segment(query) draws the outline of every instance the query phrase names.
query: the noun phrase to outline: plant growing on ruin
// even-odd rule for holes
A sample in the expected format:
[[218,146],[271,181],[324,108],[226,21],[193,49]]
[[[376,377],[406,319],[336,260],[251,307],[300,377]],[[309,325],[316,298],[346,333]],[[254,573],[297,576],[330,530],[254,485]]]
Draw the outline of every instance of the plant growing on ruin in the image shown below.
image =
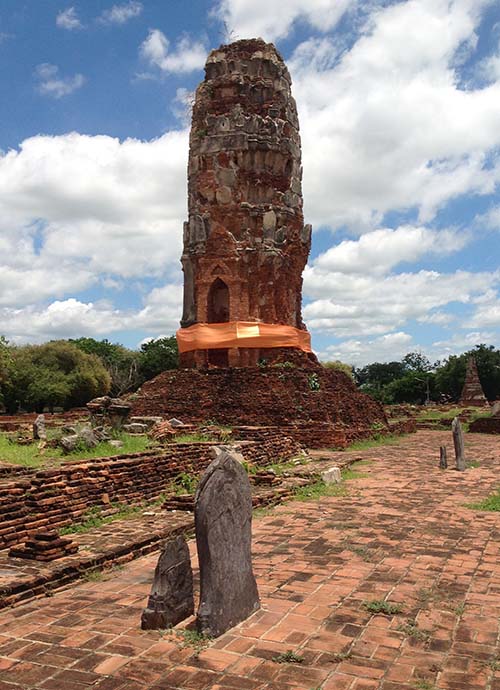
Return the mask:
[[402,604],[394,603],[389,601],[381,600],[367,600],[362,604],[365,609],[371,613],[375,614],[392,615],[400,613],[403,609]]
[[319,391],[321,387],[321,384],[318,375],[315,373],[313,373],[308,376],[308,385],[310,390],[313,391]]
[[299,664],[303,663],[305,659],[291,650],[289,650],[276,656],[271,659],[276,663],[294,663]]

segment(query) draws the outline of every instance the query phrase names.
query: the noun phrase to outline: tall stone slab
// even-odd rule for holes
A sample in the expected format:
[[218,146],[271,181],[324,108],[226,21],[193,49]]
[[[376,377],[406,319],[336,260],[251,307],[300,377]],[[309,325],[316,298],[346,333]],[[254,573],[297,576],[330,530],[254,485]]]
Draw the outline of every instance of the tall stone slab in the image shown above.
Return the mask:
[[465,452],[465,443],[462,429],[459,418],[455,417],[452,423],[452,431],[454,444],[456,464],[456,469],[459,471],[465,471],[466,467]]
[[259,598],[251,560],[251,529],[252,507],[250,486],[247,474],[241,464],[226,452],[221,452],[206,470],[200,481],[195,498],[195,528],[200,570],[200,603],[197,615],[197,626],[200,633],[216,637],[248,617],[260,607]]
[[188,546],[184,537],[180,536],[167,541],[162,549],[155,571],[153,584],[147,607],[143,612],[141,619],[141,626],[143,630],[162,629],[173,626],[182,621],[194,613],[193,580]]
[[473,357],[469,357],[467,363],[465,383],[461,393],[460,402],[461,406],[486,406],[489,404],[486,398],[480,381],[476,362]]

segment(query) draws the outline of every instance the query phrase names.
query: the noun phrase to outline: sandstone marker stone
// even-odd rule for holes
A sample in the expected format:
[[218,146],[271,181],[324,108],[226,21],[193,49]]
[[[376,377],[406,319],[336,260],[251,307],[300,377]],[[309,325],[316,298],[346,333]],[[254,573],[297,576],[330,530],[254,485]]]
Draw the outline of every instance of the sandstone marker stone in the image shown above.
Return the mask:
[[162,549],[155,571],[153,584],[147,607],[143,612],[141,620],[141,626],[143,630],[162,629],[175,625],[194,613],[193,582],[189,551],[184,537],[179,536],[167,541]]
[[439,465],[440,469],[447,469],[448,465],[447,458],[447,450],[446,446],[440,446],[440,460]]
[[252,506],[249,480],[244,468],[229,454],[223,451],[209,466],[201,478],[195,497],[195,528],[200,570],[200,603],[197,615],[197,626],[200,633],[216,637],[246,618],[259,608],[259,598],[251,561],[251,528]]
[[462,428],[458,417],[454,417],[452,424],[452,429],[455,452],[456,464],[456,469],[460,471],[465,471],[466,467],[465,460],[465,446]]

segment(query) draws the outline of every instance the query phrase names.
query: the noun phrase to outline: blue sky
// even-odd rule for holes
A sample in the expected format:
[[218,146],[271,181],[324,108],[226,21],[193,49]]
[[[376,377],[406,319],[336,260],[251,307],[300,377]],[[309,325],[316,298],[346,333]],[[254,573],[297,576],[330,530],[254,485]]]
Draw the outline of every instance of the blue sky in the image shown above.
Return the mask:
[[304,278],[304,315],[320,357],[357,363],[398,358],[415,349],[436,360],[483,342],[500,346],[499,254],[500,240],[500,5],[497,0],[308,0],[189,0],[64,1],[2,0],[0,11],[0,330],[14,342],[38,342],[52,338],[88,335],[136,346],[145,338],[171,334],[178,327],[182,289],[180,266],[182,223],[186,216],[186,174],[190,98],[202,76],[207,53],[228,38],[259,36],[276,43],[290,68],[301,123],[306,221],[314,224],[313,247]]

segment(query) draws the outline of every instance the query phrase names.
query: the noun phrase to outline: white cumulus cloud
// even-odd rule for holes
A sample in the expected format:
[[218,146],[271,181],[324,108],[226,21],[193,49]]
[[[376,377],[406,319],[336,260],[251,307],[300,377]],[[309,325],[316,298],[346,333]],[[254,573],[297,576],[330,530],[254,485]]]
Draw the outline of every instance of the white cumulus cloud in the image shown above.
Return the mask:
[[469,235],[451,230],[433,230],[423,227],[402,226],[395,229],[380,229],[364,234],[357,240],[346,240],[328,250],[317,258],[312,265],[318,269],[352,274],[357,273],[372,273],[383,274],[402,262],[415,262],[425,255],[433,253],[443,255],[457,251],[465,246]]
[[474,52],[482,11],[493,0],[411,0],[390,5],[373,13],[351,48],[340,55],[333,39],[312,38],[300,45],[289,63],[300,117],[303,149],[305,210],[313,225],[335,228],[346,225],[357,231],[370,230],[381,224],[387,211],[416,209],[421,223],[429,222],[452,199],[468,194],[492,194],[500,180],[500,168],[494,155],[500,145],[500,129],[498,125],[498,104],[500,100],[500,77],[482,88],[463,87],[460,69],[464,51]]
[[295,22],[302,20],[318,31],[329,31],[336,25],[346,11],[357,4],[357,0],[285,0],[224,0],[220,0],[214,13],[226,25],[230,40],[260,37],[270,41],[286,37],[292,29]]
[[179,130],[148,142],[131,139],[123,141],[107,136],[88,136],[75,133],[57,137],[39,136],[25,140],[19,150],[11,150],[0,157],[0,304],[24,305],[36,300],[78,291],[106,277],[131,279],[160,275],[177,268],[182,245],[182,224],[186,216],[186,178],[188,135],[187,130]]
[[194,41],[187,36],[180,38],[173,51],[170,48],[170,43],[164,33],[158,29],[151,29],[147,37],[142,44],[140,48],[140,53],[143,59],[147,61],[151,67],[156,68],[165,73],[187,73],[202,68],[205,63],[207,55],[207,49],[201,41]]
[[113,5],[110,9],[104,10],[98,19],[99,22],[109,24],[114,24],[121,25],[138,16],[142,13],[143,9],[142,3],[135,0],[130,0],[129,2]]
[[76,10],[74,6],[71,6],[62,11],[57,14],[56,19],[56,25],[60,28],[67,30],[75,30],[83,28],[83,26],[79,18]]
[[48,63],[43,63],[36,66],[35,75],[38,81],[37,88],[39,93],[59,99],[65,96],[69,95],[83,86],[85,82],[85,77],[81,74],[76,74],[70,77],[61,77],[59,74],[59,67]]

